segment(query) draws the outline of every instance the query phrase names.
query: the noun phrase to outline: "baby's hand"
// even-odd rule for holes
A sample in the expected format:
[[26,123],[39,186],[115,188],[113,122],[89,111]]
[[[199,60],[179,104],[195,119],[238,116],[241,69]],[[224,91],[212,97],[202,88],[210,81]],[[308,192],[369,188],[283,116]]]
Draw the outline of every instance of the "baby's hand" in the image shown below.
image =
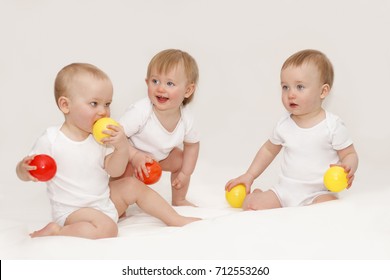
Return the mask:
[[228,191],[229,191],[234,187],[239,184],[241,184],[245,185],[247,194],[250,193],[251,187],[252,183],[253,185],[254,178],[248,173],[246,173],[238,177],[228,181],[225,186],[225,190]]
[[189,175],[184,174],[183,172],[179,172],[178,176],[176,177],[172,183],[172,187],[174,187],[176,189],[180,189],[184,187],[189,185],[190,179],[191,176]]
[[116,150],[127,150],[128,148],[128,141],[123,128],[120,124],[119,126],[113,125],[107,125],[108,129],[103,131],[103,133],[109,135],[109,137],[102,138],[102,143],[104,144],[113,146]]
[[150,176],[146,167],[146,163],[152,163],[154,159],[153,159],[151,155],[138,151],[137,151],[131,160],[131,163],[134,169],[134,174],[138,180],[139,178],[142,182],[144,178],[144,173],[146,176]]
[[330,167],[335,166],[337,166],[342,167],[347,174],[348,183],[347,188],[348,190],[351,187],[354,180],[354,173],[351,168],[352,167],[345,165],[347,164],[331,164]]
[[28,156],[24,158],[18,163],[16,172],[19,178],[24,181],[31,181],[38,182],[38,179],[32,176],[29,171],[31,170],[35,170],[38,168],[35,166],[31,166],[30,164],[33,159],[34,159],[35,155],[31,155],[33,156]]

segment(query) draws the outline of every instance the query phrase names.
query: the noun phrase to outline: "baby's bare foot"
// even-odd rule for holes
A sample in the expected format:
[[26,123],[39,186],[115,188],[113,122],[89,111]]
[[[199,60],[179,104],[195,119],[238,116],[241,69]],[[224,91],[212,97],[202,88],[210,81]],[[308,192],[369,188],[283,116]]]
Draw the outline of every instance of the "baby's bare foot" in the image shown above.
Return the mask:
[[172,226],[176,226],[180,227],[191,223],[194,222],[202,220],[201,218],[193,217],[189,217],[181,216],[171,224],[169,225]]
[[197,207],[196,205],[192,203],[185,199],[183,200],[178,200],[172,201],[172,206],[188,206]]
[[53,222],[51,222],[43,228],[30,234],[30,235],[32,238],[39,237],[47,236],[51,236],[56,235],[60,230],[61,228],[62,227],[57,224]]
[[184,224],[187,224],[198,221],[203,220],[201,218],[195,217],[186,217],[187,222]]

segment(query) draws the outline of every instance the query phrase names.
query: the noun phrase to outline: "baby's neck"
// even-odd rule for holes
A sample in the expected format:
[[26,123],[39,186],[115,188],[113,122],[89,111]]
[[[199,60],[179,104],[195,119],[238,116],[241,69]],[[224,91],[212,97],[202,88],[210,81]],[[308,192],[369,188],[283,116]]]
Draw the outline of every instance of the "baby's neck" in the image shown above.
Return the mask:
[[302,128],[309,128],[313,127],[318,124],[326,118],[326,114],[324,109],[321,108],[320,110],[307,114],[301,115],[291,115],[291,117],[298,126]]
[[74,141],[83,141],[88,137],[90,133],[83,131],[71,125],[66,122],[65,121],[60,130],[65,136]]

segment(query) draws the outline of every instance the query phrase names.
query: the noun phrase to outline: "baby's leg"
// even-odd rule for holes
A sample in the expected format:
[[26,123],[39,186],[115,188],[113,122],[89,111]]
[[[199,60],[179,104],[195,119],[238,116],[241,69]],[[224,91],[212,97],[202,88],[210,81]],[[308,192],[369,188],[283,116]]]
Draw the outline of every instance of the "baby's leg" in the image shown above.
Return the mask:
[[115,205],[120,216],[127,209],[129,205],[135,203],[148,214],[161,220],[166,224],[170,226],[181,226],[201,219],[198,218],[190,217],[185,217],[178,214],[167,201],[156,192],[155,191],[138,180],[132,177],[133,178],[125,178],[112,182],[111,183],[111,199]]
[[[171,186],[174,182],[178,176],[181,170],[183,161],[183,151],[178,148],[174,148],[170,153],[168,157],[160,162],[160,164],[163,170],[171,172]],[[186,197],[189,187],[190,177],[188,177],[187,180],[181,182],[180,188],[176,188],[172,186],[172,206],[196,206],[187,200]]]
[[[197,206],[186,199],[187,191],[188,193],[189,184],[186,184],[186,185],[182,187],[179,189],[172,187],[172,205],[175,206],[191,206],[195,207]],[[172,181],[176,178],[173,175],[171,181],[174,182]]]
[[253,192],[246,196],[242,208],[245,210],[261,210],[277,208],[281,208],[281,205],[279,200],[277,196],[273,191],[269,190],[264,192],[259,189],[255,189]]
[[177,213],[167,201],[156,192],[148,187],[142,187],[147,190],[141,194],[137,201],[138,206],[142,209],[147,213],[161,220],[169,226],[182,226],[192,222],[200,220],[200,218],[182,216]]
[[82,208],[69,215],[66,220],[65,225],[61,227],[61,226],[55,223],[50,223],[42,229],[29,235],[32,237],[53,236],[70,236],[86,238],[92,239],[116,237],[118,232],[117,224],[109,217],[100,211],[92,208]]
[[[110,178],[110,182],[128,177],[132,177],[134,176],[134,172],[133,167],[131,163],[128,163],[124,173],[120,176],[115,178]],[[119,219],[127,217],[126,216],[126,209],[119,217]]]
[[128,163],[124,172],[121,176],[117,177],[112,177],[111,176],[110,181],[113,181],[127,177],[131,177],[135,174],[134,173],[133,167],[131,163]]
[[30,234],[31,237],[33,238],[38,237],[49,236],[60,235],[57,233],[59,233],[62,227],[59,225],[53,222],[52,222],[48,224],[43,228]]

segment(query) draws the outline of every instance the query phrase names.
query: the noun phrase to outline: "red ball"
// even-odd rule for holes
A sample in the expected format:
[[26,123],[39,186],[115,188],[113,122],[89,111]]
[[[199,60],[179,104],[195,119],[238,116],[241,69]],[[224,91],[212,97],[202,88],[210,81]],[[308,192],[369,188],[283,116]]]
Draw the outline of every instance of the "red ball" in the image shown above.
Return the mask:
[[57,169],[56,163],[53,158],[47,155],[43,154],[39,154],[34,157],[34,158],[30,163],[31,166],[35,166],[38,168],[35,170],[31,170],[29,171],[32,176],[43,182],[47,181],[53,178],[56,173]]
[[149,177],[145,177],[147,176],[143,173],[143,182],[148,185],[156,183],[160,178],[162,173],[162,169],[158,162],[154,161],[151,163],[146,163],[145,165],[149,174]]

